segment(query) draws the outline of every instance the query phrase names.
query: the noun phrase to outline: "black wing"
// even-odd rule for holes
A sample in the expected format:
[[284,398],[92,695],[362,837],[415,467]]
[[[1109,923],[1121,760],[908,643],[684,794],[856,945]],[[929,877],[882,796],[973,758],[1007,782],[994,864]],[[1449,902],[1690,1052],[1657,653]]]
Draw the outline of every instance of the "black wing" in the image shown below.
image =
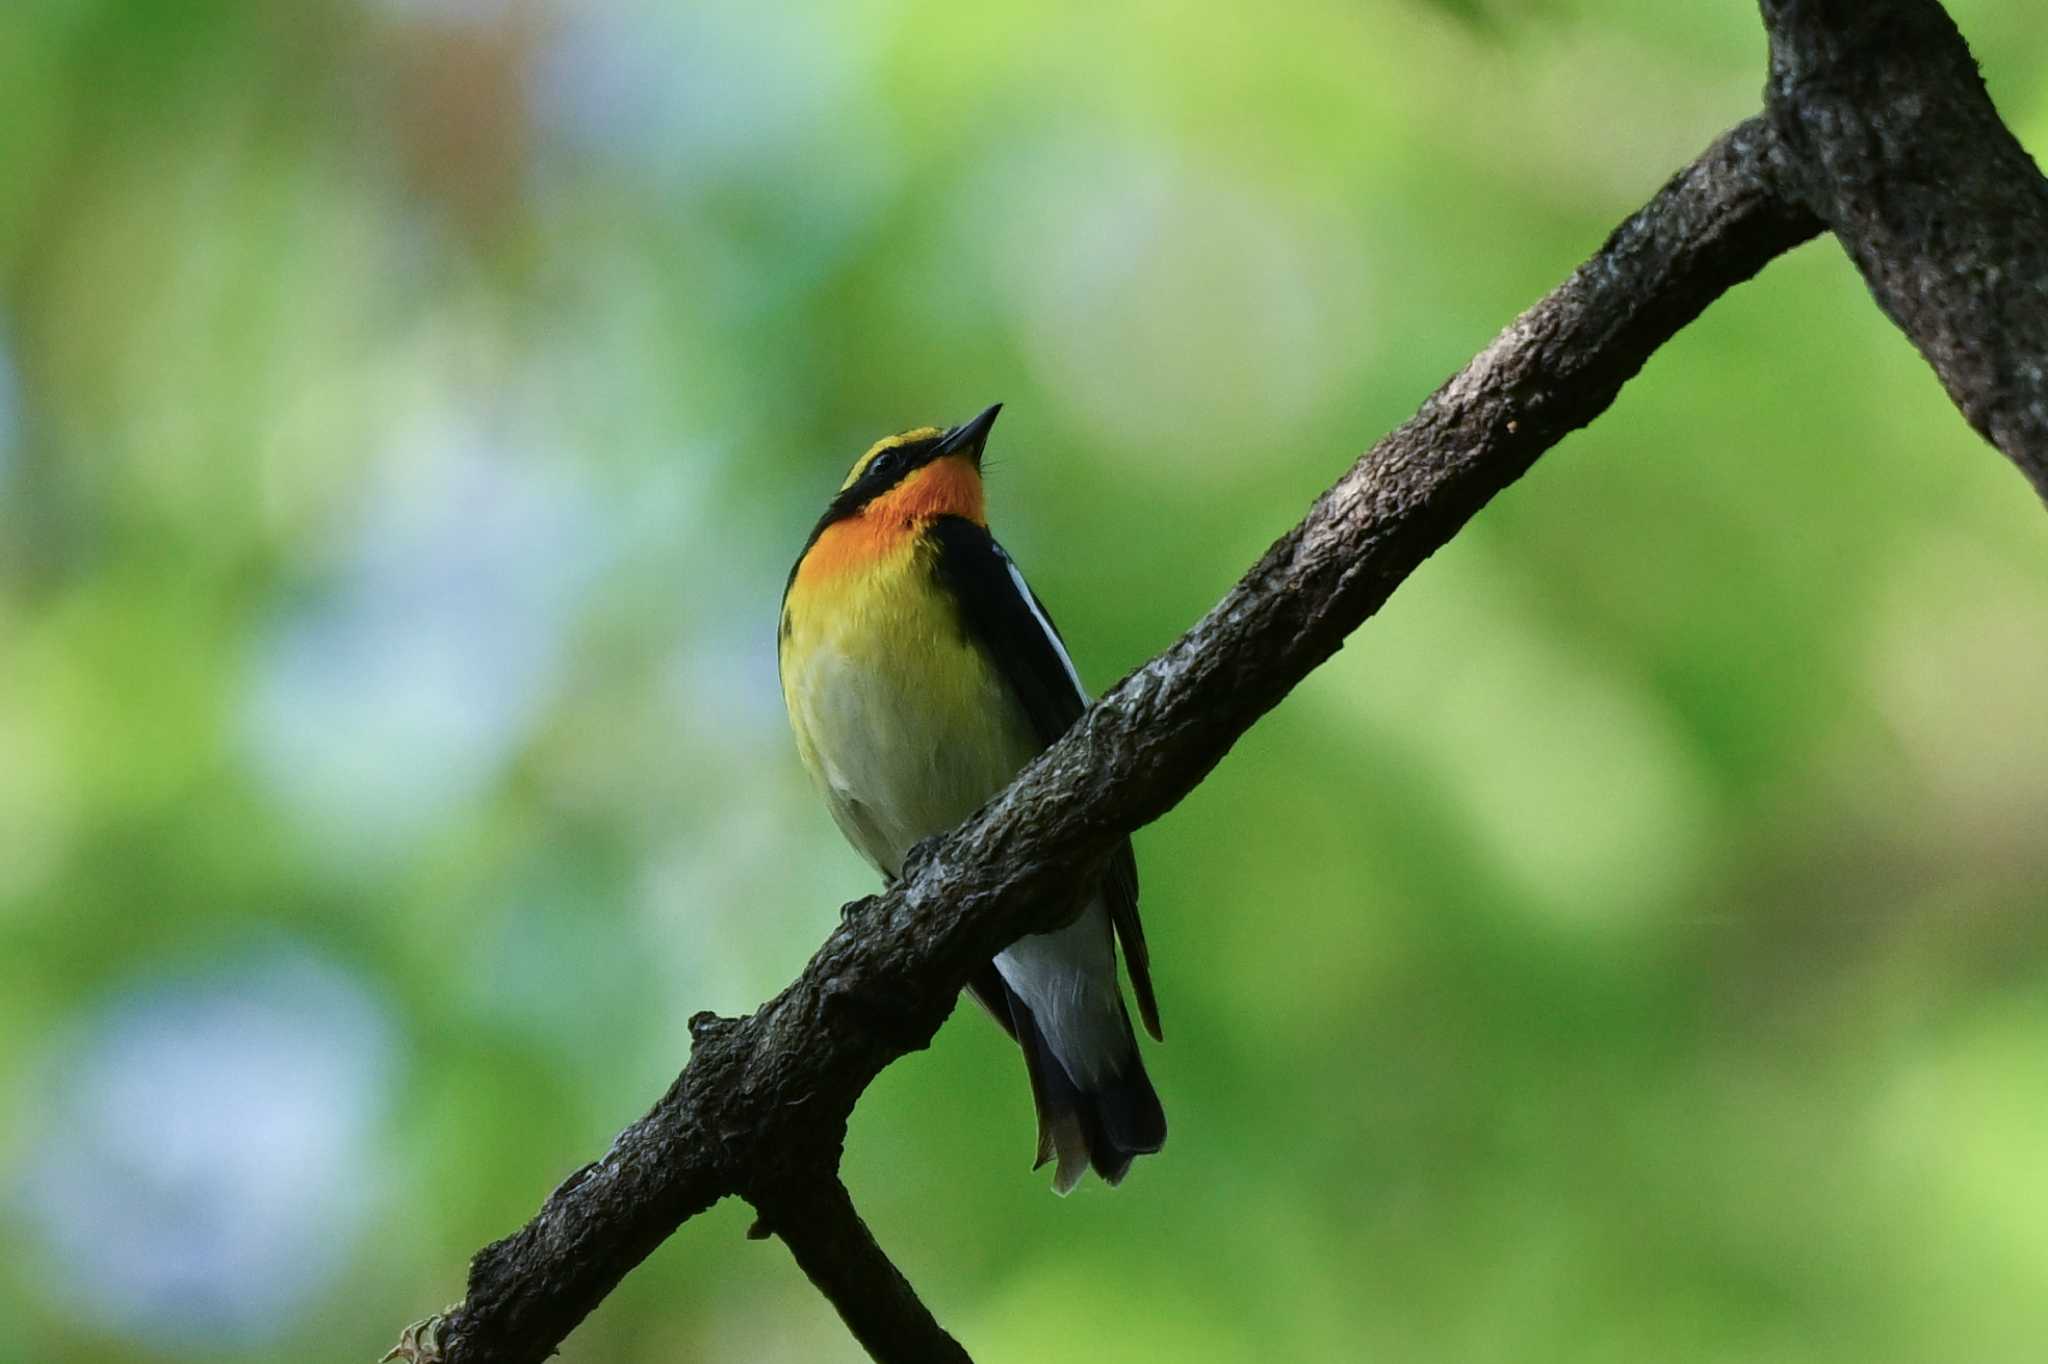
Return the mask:
[[[937,574],[961,609],[963,631],[988,654],[1016,694],[1042,748],[1062,736],[1089,704],[1054,624],[1013,563],[985,527],[961,517],[943,517],[934,522],[930,534],[938,547]],[[1102,887],[1116,933],[1120,938],[1142,1021],[1155,1040],[1162,1037],[1149,970],[1149,956],[1137,910],[1138,884],[1135,858],[1128,838],[1110,856]]]

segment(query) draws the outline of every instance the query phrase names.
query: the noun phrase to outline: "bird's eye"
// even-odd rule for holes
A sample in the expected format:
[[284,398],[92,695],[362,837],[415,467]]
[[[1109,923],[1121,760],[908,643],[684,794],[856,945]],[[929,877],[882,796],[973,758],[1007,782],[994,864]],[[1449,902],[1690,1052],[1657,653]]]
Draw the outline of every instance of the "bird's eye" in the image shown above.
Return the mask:
[[902,451],[892,449],[877,456],[870,463],[866,472],[868,478],[879,481],[892,480],[896,477],[903,463]]

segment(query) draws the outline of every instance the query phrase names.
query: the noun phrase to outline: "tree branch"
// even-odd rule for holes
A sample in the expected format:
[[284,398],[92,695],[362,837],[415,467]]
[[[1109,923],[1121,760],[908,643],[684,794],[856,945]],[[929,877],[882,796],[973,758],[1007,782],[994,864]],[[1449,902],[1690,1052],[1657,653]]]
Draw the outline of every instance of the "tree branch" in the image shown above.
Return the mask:
[[867,1232],[836,1174],[846,1122],[860,1094],[888,1063],[929,1043],[971,971],[1019,936],[1052,928],[1073,913],[1072,894],[1116,839],[1167,811],[1199,783],[1245,731],[1325,658],[1437,547],[1567,433],[1598,416],[1653,352],[1722,293],[1827,225],[1843,243],[1880,304],[1928,359],[1961,411],[2048,496],[2048,187],[1993,111],[1959,36],[1934,0],[1761,0],[1773,47],[1767,118],[1741,124],[1673,179],[1586,262],[1353,466],[1190,632],[1124,680],[995,799],[951,834],[919,845],[889,893],[853,904],[794,984],[744,1020],[695,1017],[691,1061],[654,1109],[551,1195],[532,1223],[476,1256],[465,1301],[408,1333],[396,1354],[409,1358],[535,1364],[674,1228],[730,1193],[748,1199],[877,1360],[956,1363],[968,1357],[931,1317]]
[[2048,182],[1995,112],[1960,32],[1936,0],[1761,0],[1772,47],[1766,112],[1785,149],[1779,168],[1786,189],[1819,216],[1847,250],[1880,307],[1921,351],[1968,422],[2016,463],[2044,499],[2048,499]]
[[839,1180],[831,1176],[787,1189],[776,1201],[773,1212],[763,1212],[763,1235],[769,1225],[785,1241],[801,1268],[838,1311],[852,1333],[873,1357],[908,1364],[972,1364],[966,1352],[936,1321],[915,1294],[911,1286],[878,1246]]
[[1246,730],[1343,642],[1425,558],[1565,434],[1595,418],[1654,351],[1714,299],[1820,228],[1815,218],[1777,198],[1766,178],[1775,138],[1755,119],[1728,133],[1612,234],[1597,253],[1355,464],[1218,604],[1171,648],[1127,677],[990,804],[948,836],[921,844],[888,894],[855,903],[791,986],[744,1020],[695,1017],[690,1063],[654,1110],[619,1136],[606,1156],[563,1184],[527,1226],[475,1257],[466,1298],[435,1323],[436,1357],[454,1363],[536,1364],[675,1227],[730,1192],[751,1202],[878,1360],[965,1360],[868,1236],[834,1175],[847,1120],[858,1097],[886,1064],[929,1043],[971,971],[1022,934],[1050,929],[1074,913],[1073,889],[1119,837],[1166,812],[1198,784]]

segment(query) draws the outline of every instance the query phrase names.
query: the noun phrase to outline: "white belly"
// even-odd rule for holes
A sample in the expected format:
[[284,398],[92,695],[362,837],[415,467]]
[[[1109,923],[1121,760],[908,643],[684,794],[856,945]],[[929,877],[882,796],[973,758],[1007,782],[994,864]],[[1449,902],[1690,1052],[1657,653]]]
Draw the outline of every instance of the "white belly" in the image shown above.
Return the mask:
[[[783,679],[793,719],[826,805],[851,843],[886,876],[895,877],[909,848],[921,839],[952,828],[1002,788],[1036,751],[1020,708],[979,655],[964,642],[944,642],[951,656],[944,667],[914,674],[897,659],[877,659],[828,637],[807,652],[801,674]],[[930,685],[941,673],[951,685]]]

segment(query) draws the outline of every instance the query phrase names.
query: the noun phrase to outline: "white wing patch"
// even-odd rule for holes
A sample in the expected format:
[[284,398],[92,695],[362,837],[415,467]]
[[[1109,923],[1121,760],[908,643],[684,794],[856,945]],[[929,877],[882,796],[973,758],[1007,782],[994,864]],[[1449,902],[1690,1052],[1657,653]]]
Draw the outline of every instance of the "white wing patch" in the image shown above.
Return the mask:
[[1000,545],[995,545],[996,551],[1001,558],[1020,597],[1029,610],[1060,661],[1078,696],[1086,703],[1090,698],[1059,635],[1043,612],[1016,564]]

